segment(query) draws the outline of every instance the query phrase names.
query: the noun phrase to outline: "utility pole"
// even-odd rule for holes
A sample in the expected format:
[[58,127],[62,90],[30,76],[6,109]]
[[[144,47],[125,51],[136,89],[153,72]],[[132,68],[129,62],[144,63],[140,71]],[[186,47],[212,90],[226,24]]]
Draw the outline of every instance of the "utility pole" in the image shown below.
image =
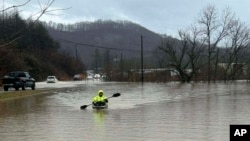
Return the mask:
[[143,59],[143,37],[141,34],[141,81],[143,84],[144,80],[144,72],[143,67],[144,66],[143,62],[144,64]]
[[120,71],[123,75],[123,54],[121,52],[120,57]]
[[75,52],[76,59],[78,62],[78,57],[77,46],[78,45],[74,44]]

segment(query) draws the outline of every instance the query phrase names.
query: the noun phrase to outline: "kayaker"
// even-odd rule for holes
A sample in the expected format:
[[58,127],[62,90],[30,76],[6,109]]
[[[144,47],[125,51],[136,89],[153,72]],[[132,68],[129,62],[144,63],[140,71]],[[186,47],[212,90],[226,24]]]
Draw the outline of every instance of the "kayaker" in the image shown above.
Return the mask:
[[107,102],[108,104],[108,99],[107,98],[104,94],[104,91],[103,90],[99,90],[97,95],[93,98],[93,100],[92,104],[96,106],[102,106],[106,104]]

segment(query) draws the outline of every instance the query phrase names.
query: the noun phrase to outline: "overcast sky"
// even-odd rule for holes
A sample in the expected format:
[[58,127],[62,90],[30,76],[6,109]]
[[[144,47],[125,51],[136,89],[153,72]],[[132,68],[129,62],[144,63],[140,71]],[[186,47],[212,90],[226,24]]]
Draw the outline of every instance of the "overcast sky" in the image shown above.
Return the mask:
[[[221,11],[227,7],[231,8],[232,12],[235,12],[236,16],[240,18],[240,20],[246,23],[250,28],[250,0],[56,0],[50,8],[52,11],[53,9],[70,8],[66,10],[55,11],[49,15],[44,15],[40,20],[52,21],[60,23],[73,23],[83,21],[94,21],[99,19],[108,20],[128,20],[134,22],[143,26],[157,33],[171,35],[176,36],[179,30],[187,27],[191,24],[195,22],[199,15],[202,9],[209,5],[215,5],[217,9]],[[23,10],[21,14],[27,17],[39,10],[38,0],[31,0],[31,2],[25,7],[20,8],[19,10]],[[4,3],[5,7],[12,4],[18,4],[22,3],[27,0],[3,0],[0,3],[0,7]],[[39,0],[41,4],[46,4],[49,0]]]

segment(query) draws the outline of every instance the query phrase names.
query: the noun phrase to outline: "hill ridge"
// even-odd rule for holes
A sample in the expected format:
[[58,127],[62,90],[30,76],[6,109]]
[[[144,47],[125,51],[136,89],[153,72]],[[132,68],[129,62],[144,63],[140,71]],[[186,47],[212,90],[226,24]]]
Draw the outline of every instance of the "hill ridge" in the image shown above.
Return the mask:
[[[96,48],[95,46],[105,47],[110,48],[115,48],[120,49],[120,52],[116,50],[116,53],[111,52],[111,56],[116,56],[121,53],[128,57],[139,56],[125,50],[140,50],[141,44],[141,36],[143,36],[143,42],[144,50],[151,51],[157,48],[160,43],[162,35],[156,33],[138,24],[128,21],[124,21],[98,20],[94,22],[78,22],[74,24],[67,24],[67,25],[52,23],[45,23],[45,26],[48,30],[50,35],[61,44],[60,51],[67,53],[72,56],[78,56],[81,61],[89,67],[93,61],[93,55]],[[92,45],[92,48],[83,45]],[[70,42],[64,42],[68,40]],[[100,52],[103,53],[103,51]]]

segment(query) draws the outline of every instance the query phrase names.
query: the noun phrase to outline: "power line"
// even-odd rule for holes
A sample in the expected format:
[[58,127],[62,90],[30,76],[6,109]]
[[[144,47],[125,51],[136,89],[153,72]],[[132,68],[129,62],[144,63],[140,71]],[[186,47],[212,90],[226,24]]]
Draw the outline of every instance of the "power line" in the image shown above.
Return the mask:
[[[69,43],[73,45],[77,45],[89,47],[98,48],[103,49],[107,49],[119,51],[123,51],[134,52],[141,52],[141,50],[137,50],[127,49],[123,49],[110,47],[104,46],[93,45],[84,43],[75,42],[59,38],[56,38],[59,40],[64,42]],[[151,53],[153,51],[145,51],[143,52],[147,52]]]

